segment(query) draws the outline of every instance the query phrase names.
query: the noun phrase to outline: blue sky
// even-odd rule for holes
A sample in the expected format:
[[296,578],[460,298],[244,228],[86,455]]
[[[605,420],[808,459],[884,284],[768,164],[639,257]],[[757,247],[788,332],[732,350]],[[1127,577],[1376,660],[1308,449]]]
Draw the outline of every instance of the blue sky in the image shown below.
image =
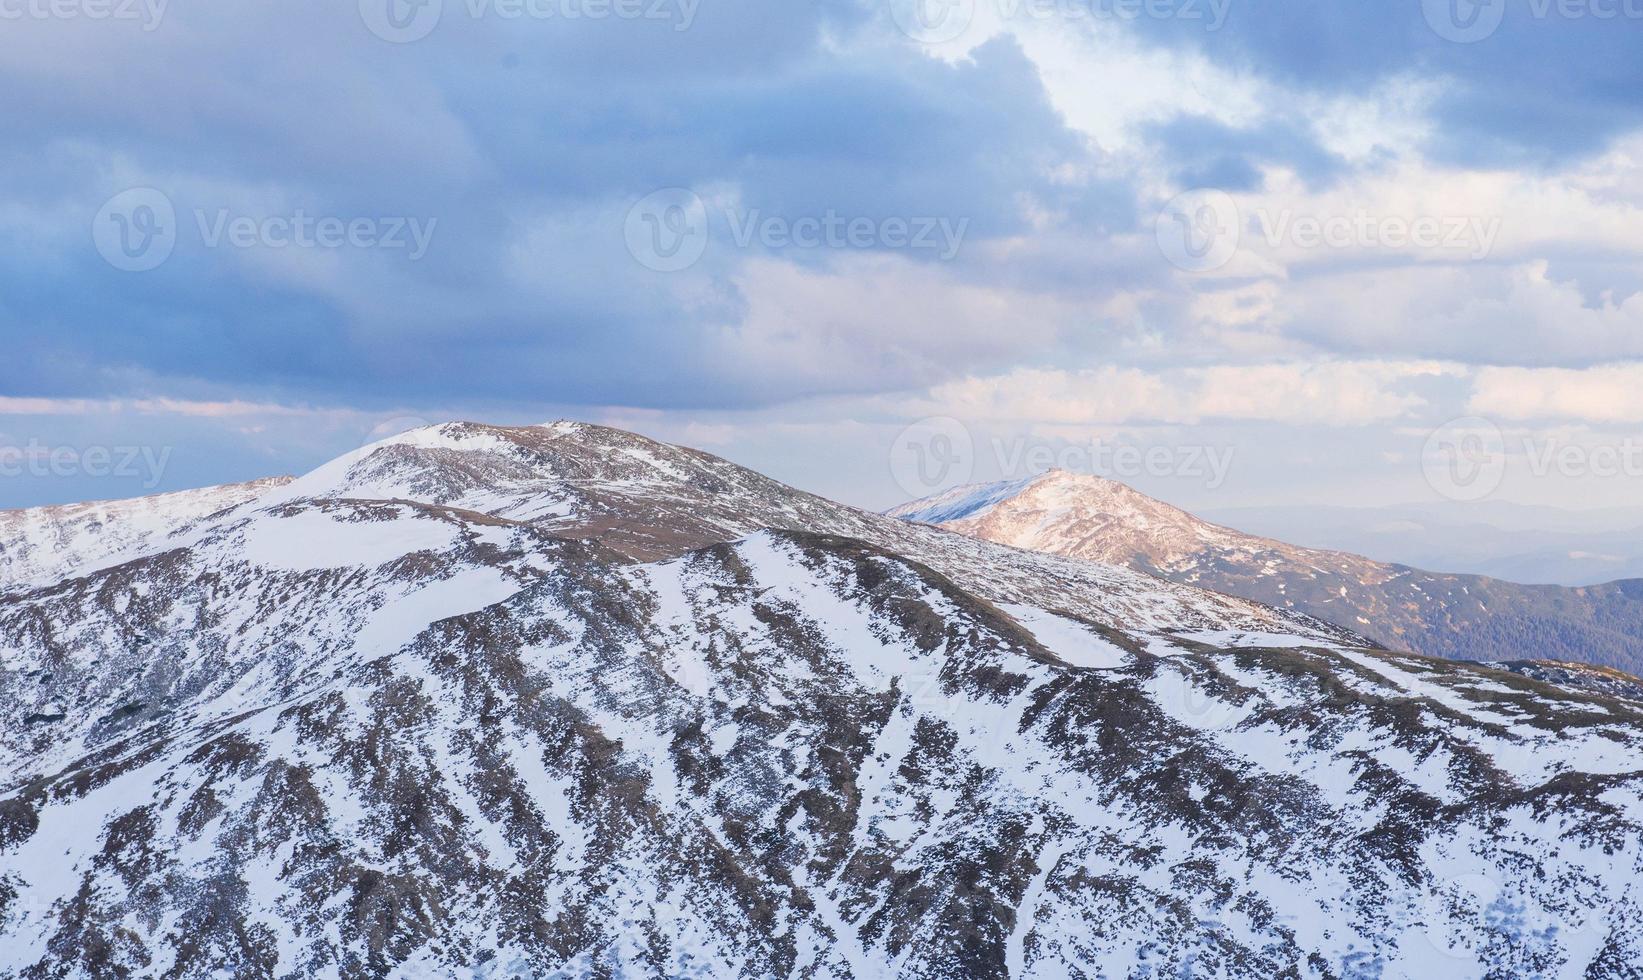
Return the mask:
[[[304,469],[409,420],[590,418],[692,443],[854,502],[883,506],[909,494],[895,456],[925,418],[956,422],[970,451],[961,475],[1016,476],[1023,445],[1066,463],[1088,446],[1221,450],[1235,460],[1220,481],[1168,465],[1115,474],[1185,503],[1398,502],[1450,495],[1429,472],[1443,440],[1480,432],[1509,458],[1499,496],[1566,506],[1629,503],[1638,473],[1546,464],[1547,451],[1623,452],[1643,415],[1643,0],[950,0],[776,4],[747,0],[291,0],[239,3],[0,0],[0,324],[10,365],[0,381],[0,507],[139,493]],[[88,452],[139,450],[165,465],[91,466]],[[1209,253],[1184,260],[1169,235],[1195,235]]]

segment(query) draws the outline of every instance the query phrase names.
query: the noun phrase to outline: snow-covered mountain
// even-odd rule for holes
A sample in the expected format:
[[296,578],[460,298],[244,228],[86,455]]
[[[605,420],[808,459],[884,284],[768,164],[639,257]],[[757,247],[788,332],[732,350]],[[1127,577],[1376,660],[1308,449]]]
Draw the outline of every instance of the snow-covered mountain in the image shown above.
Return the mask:
[[1456,659],[1577,661],[1643,673],[1643,580],[1580,588],[1516,584],[1479,576],[1428,572],[1341,552],[1300,547],[1211,524],[1114,481],[1089,475],[1052,471],[1027,480],[961,488],[891,510],[891,516],[931,524],[1014,547],[1134,568],[1174,581],[1245,597],[1349,627],[1388,647]]
[[676,977],[1537,976],[1632,978],[1643,959],[1643,705],[1626,690],[1368,649],[1361,638],[1302,616],[1080,560],[1035,554],[855,510],[792,490],[721,460],[608,429],[566,423],[514,430],[453,423],[396,437],[178,529],[112,564],[0,594],[0,976]]
[[288,481],[283,477],[133,499],[5,511],[0,511],[0,591],[22,585],[44,585],[114,562],[124,553],[158,547],[166,537],[204,518],[237,505]]

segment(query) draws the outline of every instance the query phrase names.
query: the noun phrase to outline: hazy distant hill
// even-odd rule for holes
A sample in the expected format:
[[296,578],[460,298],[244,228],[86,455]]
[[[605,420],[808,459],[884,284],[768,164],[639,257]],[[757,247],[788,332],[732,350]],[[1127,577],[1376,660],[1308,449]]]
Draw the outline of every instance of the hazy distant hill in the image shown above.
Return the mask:
[[1643,671],[1643,581],[1631,580],[1583,588],[1523,585],[1480,576],[1434,573],[1342,552],[1300,547],[1215,525],[1108,479],[1056,471],[1025,481],[962,488],[895,509],[890,513],[1016,547],[1136,568],[1169,579],[1293,609],[1354,629],[1389,647],[1450,658],[1480,661],[1554,659],[1614,667],[1634,673]]
[[1295,506],[1200,510],[1197,516],[1215,523],[1309,547],[1361,554],[1379,561],[1453,573],[1474,574],[1523,583],[1585,586],[1643,577],[1643,510],[1566,511],[1488,501],[1470,505],[1410,505],[1382,508]]

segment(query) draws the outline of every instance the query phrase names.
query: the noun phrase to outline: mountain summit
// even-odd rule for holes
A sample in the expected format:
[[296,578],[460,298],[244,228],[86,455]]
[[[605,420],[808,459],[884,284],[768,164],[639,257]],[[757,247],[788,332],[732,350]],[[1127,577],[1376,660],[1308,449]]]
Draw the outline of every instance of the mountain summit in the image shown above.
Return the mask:
[[1112,564],[1170,570],[1189,562],[1208,549],[1284,547],[1199,520],[1185,511],[1145,495],[1120,482],[1093,475],[1053,470],[1026,480],[965,487],[891,510],[888,515],[906,520],[941,525],[960,532],[1015,547]]
[[0,584],[0,975],[23,977],[525,977],[1052,978],[1108,976],[1557,976],[1629,979],[1643,956],[1643,709],[1622,687],[1595,693],[1553,669],[1538,677],[1368,648],[1359,636],[1297,614],[1082,560],[1037,554],[833,504],[704,454],[593,426],[499,427],[453,424],[414,431],[354,452],[294,481],[197,500],[150,500],[137,511],[183,510],[112,552],[85,533],[96,560],[65,563],[56,581]]
[[1586,588],[1522,585],[1479,576],[1429,572],[1345,553],[1297,546],[1209,523],[1108,479],[1053,470],[1028,480],[960,488],[894,509],[889,514],[1019,548],[1133,568],[1173,581],[1245,597],[1342,625],[1390,647],[1450,658],[1486,661],[1560,660],[1643,672],[1643,582],[1631,581]]

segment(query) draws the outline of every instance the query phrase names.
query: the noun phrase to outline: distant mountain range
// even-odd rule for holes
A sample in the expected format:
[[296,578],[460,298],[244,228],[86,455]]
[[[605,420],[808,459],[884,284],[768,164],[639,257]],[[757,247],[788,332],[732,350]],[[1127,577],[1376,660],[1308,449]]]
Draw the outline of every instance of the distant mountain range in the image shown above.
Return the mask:
[[[0,754],[0,977],[925,978],[1228,977],[1635,977],[1643,955],[1643,696],[1632,679],[1572,664],[1488,668],[1375,649],[1358,633],[1286,610],[1104,564],[1017,549],[832,503],[707,455],[592,425],[512,428],[449,423],[362,448],[294,481],[229,487],[101,507],[10,513],[0,528]],[[1167,511],[1151,511],[1170,550],[1193,547]]]
[[1570,511],[1486,501],[1472,504],[1435,504],[1366,508],[1297,505],[1198,510],[1196,516],[1223,525],[1309,547],[1361,554],[1379,561],[1451,573],[1474,574],[1521,583],[1586,586],[1643,577],[1643,510]]
[[1055,471],[1022,481],[961,488],[894,509],[891,514],[1014,547],[1134,568],[1173,581],[1249,598],[1351,628],[1388,647],[1461,660],[1562,660],[1643,672],[1643,581],[1631,580],[1580,588],[1518,584],[1475,575],[1435,573],[1340,552],[1301,547],[1219,526],[1101,477]]

